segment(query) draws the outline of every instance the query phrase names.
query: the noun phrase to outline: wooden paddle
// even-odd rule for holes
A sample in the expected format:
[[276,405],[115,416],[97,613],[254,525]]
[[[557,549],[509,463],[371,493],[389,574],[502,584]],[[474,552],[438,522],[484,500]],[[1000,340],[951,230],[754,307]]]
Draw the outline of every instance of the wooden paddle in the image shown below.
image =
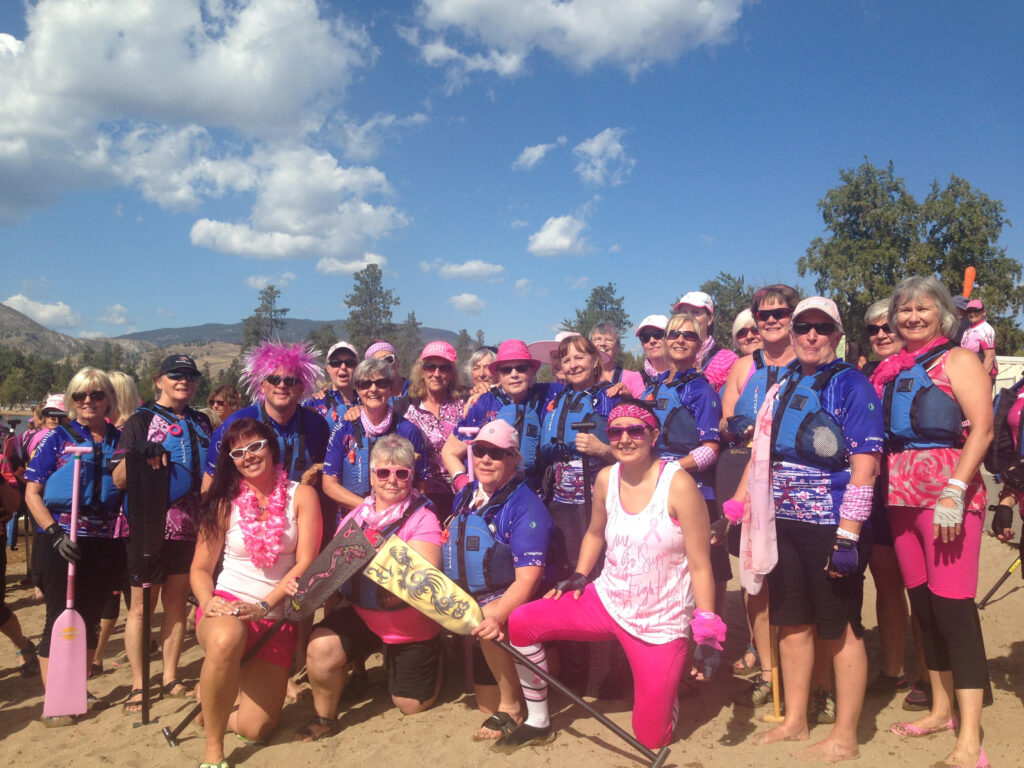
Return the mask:
[[[76,564],[69,561],[66,597],[66,608],[58,617],[51,630],[50,653],[43,712],[44,717],[53,717],[84,714],[87,710],[87,652],[86,627],[80,614],[75,610],[74,587]],[[70,539],[76,543],[79,506],[81,455],[94,452],[92,446],[69,445],[64,448],[64,454],[73,454],[74,467],[71,506]],[[99,483],[103,479],[99,477],[93,477],[93,483]]]

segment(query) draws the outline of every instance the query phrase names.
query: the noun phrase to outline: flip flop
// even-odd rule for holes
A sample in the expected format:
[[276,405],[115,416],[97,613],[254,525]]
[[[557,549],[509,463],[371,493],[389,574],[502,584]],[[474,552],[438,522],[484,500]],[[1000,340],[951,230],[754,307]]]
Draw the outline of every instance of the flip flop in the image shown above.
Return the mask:
[[501,738],[513,732],[520,725],[509,713],[499,711],[487,718],[481,725],[481,729],[486,729],[498,732],[499,736],[479,736],[474,734],[473,741],[493,741]]
[[[195,699],[196,697],[194,690],[181,680],[175,679],[168,683],[161,685],[160,691],[163,697],[171,698],[190,699]],[[179,686],[182,690],[174,692]]]

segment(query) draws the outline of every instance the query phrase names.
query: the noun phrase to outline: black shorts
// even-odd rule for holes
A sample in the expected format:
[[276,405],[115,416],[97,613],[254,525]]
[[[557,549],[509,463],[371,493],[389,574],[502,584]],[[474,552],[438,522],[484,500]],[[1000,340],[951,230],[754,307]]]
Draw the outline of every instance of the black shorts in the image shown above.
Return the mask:
[[351,606],[345,606],[334,610],[313,628],[326,629],[338,635],[346,655],[351,660],[363,660],[375,652],[382,651],[387,678],[387,690],[391,696],[414,699],[422,703],[436,695],[441,653],[440,634],[428,640],[399,644],[384,643],[366,624]]
[[841,578],[830,578],[824,569],[835,540],[835,526],[776,519],[778,564],[768,576],[770,623],[776,626],[814,625],[823,639],[839,639],[848,623],[857,637],[862,637],[864,629],[861,620],[864,573],[869,552],[866,536],[858,547],[859,567],[855,573]]
[[[713,580],[717,583],[724,583],[730,581],[733,575],[726,541],[721,544],[713,544],[710,548],[710,560],[712,568]],[[721,518],[722,514],[717,500],[706,500],[709,515],[709,519],[712,524]]]
[[[156,556],[150,559],[150,584],[163,584],[169,576],[189,574],[196,546],[194,541],[165,540]],[[129,544],[128,549],[127,562],[130,585],[134,587],[142,587],[143,583],[141,571],[143,567],[139,554],[133,552],[133,548]]]

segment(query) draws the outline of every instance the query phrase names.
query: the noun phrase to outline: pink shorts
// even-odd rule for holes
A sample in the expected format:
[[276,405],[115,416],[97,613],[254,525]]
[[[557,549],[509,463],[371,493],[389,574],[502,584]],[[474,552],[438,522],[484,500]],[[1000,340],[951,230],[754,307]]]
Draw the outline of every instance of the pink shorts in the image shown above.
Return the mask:
[[[284,623],[276,633],[255,656],[279,667],[290,668],[298,642],[298,625],[294,622],[289,621]],[[247,621],[247,635],[245,651],[247,652],[270,627],[275,623],[275,619],[263,619],[259,621]],[[214,595],[232,601],[240,601],[239,597],[222,590],[215,590]],[[196,613],[196,624],[202,619],[203,613],[201,606]]]

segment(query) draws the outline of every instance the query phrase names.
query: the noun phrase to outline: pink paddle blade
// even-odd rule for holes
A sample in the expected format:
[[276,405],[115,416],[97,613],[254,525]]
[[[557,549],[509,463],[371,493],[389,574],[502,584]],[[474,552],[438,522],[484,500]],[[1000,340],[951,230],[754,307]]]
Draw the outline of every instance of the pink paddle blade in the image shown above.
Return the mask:
[[61,613],[52,628],[48,672],[43,711],[45,717],[84,714],[87,710],[87,696],[86,685],[87,671],[86,628],[81,615],[73,609],[67,609]]

